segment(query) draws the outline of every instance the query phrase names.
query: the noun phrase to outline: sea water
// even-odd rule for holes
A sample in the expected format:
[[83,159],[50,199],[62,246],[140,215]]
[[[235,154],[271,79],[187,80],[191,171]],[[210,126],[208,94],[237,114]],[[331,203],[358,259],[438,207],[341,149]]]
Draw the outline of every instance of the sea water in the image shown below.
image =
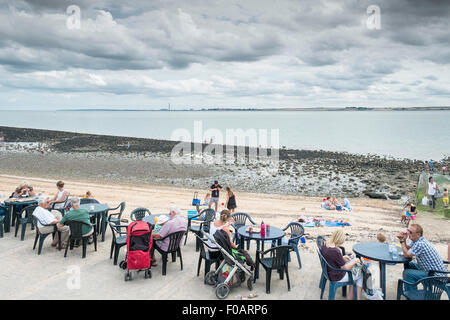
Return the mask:
[[217,129],[225,136],[227,129],[256,129],[266,129],[270,138],[270,129],[279,129],[279,145],[292,149],[342,151],[359,154],[375,154],[383,156],[424,160],[439,160],[450,155],[450,134],[449,128],[450,111],[4,111],[0,111],[0,126],[59,130],[75,132],[149,138],[170,140],[175,130],[184,128],[194,136],[195,121],[201,121],[203,133],[209,129]]

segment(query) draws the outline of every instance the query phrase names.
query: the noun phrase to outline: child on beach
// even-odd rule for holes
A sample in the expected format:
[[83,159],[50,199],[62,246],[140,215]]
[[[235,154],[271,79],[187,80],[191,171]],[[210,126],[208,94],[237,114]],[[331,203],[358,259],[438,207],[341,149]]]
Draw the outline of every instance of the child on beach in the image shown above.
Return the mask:
[[383,233],[379,233],[378,232],[377,237],[378,242],[383,243],[385,243],[386,239],[385,235],[381,234]]
[[92,193],[89,191],[87,191],[83,198],[88,199],[92,198]]
[[211,197],[211,193],[207,193],[204,199],[204,204],[203,202],[202,206],[208,206],[209,204],[210,199]]
[[414,204],[413,203],[409,203],[407,206],[405,211],[402,216],[401,223],[405,223],[405,225],[407,228],[410,222],[410,221],[415,219],[415,214],[417,214],[416,208]]
[[448,208],[448,192],[447,188],[444,188],[444,190],[442,196],[443,201],[444,205],[444,208]]

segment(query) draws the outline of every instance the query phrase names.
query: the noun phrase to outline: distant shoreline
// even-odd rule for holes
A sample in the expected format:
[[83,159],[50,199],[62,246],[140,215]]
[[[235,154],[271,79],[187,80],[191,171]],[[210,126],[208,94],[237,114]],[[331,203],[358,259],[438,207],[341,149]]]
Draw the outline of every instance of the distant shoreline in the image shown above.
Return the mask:
[[170,109],[166,108],[156,109],[118,109],[102,108],[80,109],[60,109],[54,111],[76,111],[74,112],[83,111],[114,111],[121,112],[154,111],[181,112],[191,111],[195,112],[210,111],[276,111],[323,111],[370,111],[450,111],[450,106],[443,106],[441,107],[412,107],[408,108],[404,107],[398,108],[387,107],[383,108],[351,107],[339,108],[269,108],[217,108],[187,109]]
[[[188,111],[190,112],[219,111],[256,111],[260,112],[271,111],[295,111],[306,112],[311,111],[320,112],[337,111],[344,112],[381,111],[450,111],[450,106],[431,106],[429,107],[379,107],[375,108],[363,107],[328,107],[306,108],[206,108],[196,109],[192,108],[176,109],[161,108],[159,109],[127,109],[99,108],[90,108],[62,109],[44,110],[20,109],[20,111],[29,111],[62,112],[82,112],[86,111],[107,112],[115,111],[116,112],[159,112],[163,111],[170,112],[184,112]],[[18,109],[5,109],[4,111],[18,111]]]

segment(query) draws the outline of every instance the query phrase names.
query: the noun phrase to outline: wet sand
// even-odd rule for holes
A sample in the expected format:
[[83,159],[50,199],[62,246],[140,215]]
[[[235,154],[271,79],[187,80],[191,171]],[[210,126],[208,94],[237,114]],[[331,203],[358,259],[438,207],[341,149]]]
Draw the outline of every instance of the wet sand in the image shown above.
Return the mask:
[[[418,178],[424,167],[423,161],[404,159],[388,159],[373,155],[359,155],[335,152],[279,149],[279,161],[275,171],[269,170],[266,164],[247,161],[240,163],[237,158],[231,163],[208,164],[206,154],[186,156],[185,160],[190,159],[192,163],[176,164],[170,153],[178,142],[162,140],[121,137],[31,129],[0,127],[0,131],[5,137],[6,143],[0,153],[0,174],[35,175],[56,179],[61,176],[89,181],[141,183],[205,189],[216,179],[238,191],[274,194],[284,194],[313,196],[344,195],[348,197],[359,197],[366,196],[378,198],[404,199],[415,194]],[[30,146],[19,145],[25,142],[35,142]],[[448,164],[448,159],[435,165]],[[209,145],[201,145],[200,149],[205,150]],[[40,153],[41,146],[45,148],[45,154]],[[195,157],[200,157],[198,164],[194,163]],[[246,148],[247,156],[250,150]]]

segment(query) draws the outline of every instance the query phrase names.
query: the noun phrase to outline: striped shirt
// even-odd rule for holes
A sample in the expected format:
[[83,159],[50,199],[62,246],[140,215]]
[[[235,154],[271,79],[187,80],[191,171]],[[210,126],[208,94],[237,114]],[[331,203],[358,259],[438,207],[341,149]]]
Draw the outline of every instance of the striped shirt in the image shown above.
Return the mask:
[[422,236],[417,240],[411,242],[411,247],[408,251],[416,257],[416,258],[419,269],[427,272],[430,270],[442,271],[446,271],[442,260],[439,254],[435,248]]

